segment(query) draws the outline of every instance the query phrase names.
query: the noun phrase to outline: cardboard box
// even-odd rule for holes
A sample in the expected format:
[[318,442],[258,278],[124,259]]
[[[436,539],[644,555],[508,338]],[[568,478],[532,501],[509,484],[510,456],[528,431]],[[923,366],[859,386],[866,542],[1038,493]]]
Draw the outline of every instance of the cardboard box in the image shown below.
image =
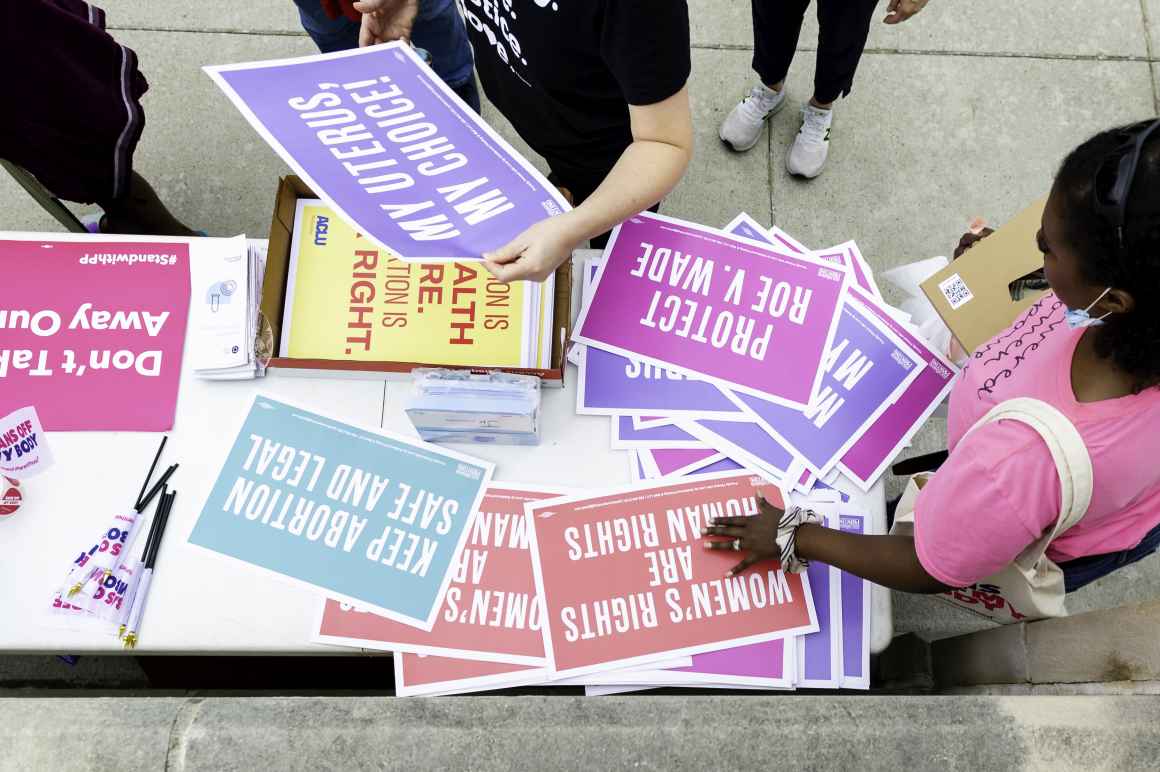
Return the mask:
[[964,350],[971,352],[1011,325],[1017,317],[1043,295],[1043,291],[1029,292],[1018,301],[1012,300],[1009,288],[1011,283],[1043,267],[1043,256],[1036,241],[1046,197],[1035,202],[989,236],[976,244],[959,258],[921,284],[923,291]]
[[[262,314],[272,331],[274,354],[268,365],[282,373],[332,377],[345,375],[354,377],[377,378],[404,377],[418,367],[449,367],[440,362],[371,362],[293,358],[281,356],[280,343],[290,251],[297,199],[318,197],[297,175],[289,175],[280,179],[269,236],[269,248],[261,307]],[[571,333],[572,278],[570,261],[566,261],[556,272],[551,367],[546,369],[496,368],[455,368],[478,370],[494,369],[540,377],[544,386],[563,387],[566,345]]]

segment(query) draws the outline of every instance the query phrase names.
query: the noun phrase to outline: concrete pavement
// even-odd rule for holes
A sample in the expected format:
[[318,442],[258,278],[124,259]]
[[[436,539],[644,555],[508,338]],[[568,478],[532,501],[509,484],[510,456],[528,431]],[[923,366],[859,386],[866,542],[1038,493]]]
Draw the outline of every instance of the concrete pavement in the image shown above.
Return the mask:
[[[742,0],[690,0],[694,41],[692,82],[698,145],[691,171],[661,211],[700,222],[723,225],[740,210],[785,229],[809,245],[820,247],[854,238],[877,270],[948,251],[975,214],[999,224],[1049,188],[1053,171],[1067,151],[1096,130],[1157,114],[1156,78],[1160,45],[1160,0],[1022,0],[1018,2],[933,0],[924,12],[898,28],[875,23],[852,96],[837,105],[830,164],[821,178],[807,183],[787,177],[782,157],[797,128],[796,109],[781,112],[756,150],[740,156],[725,150],[715,136],[719,122],[754,80],[749,68],[752,44],[748,5]],[[203,65],[291,56],[313,52],[289,0],[204,0],[176,5],[135,0],[104,0],[110,26],[119,39],[136,50],[152,87],[144,102],[148,121],[135,163],[182,220],[213,235],[266,235],[277,177],[287,169],[199,69]],[[1076,610],[1113,606],[1160,596],[1160,559],[1150,559],[1075,595]],[[981,622],[936,601],[896,595],[896,631],[939,637],[977,629]],[[0,229],[59,230],[6,176],[0,176]],[[809,17],[787,88],[797,103],[809,97],[818,27]],[[945,427],[936,419],[917,437],[915,453],[945,447]],[[505,136],[524,148],[504,121],[485,109]]]
[[0,770],[83,769],[154,770],[481,769],[731,769],[754,768],[894,770],[905,769],[975,770],[1008,769],[1094,770],[1150,768],[1160,752],[1160,702],[1151,697],[837,697],[694,697],[574,698],[528,696],[520,698],[385,699],[381,698],[148,698],[0,699]]

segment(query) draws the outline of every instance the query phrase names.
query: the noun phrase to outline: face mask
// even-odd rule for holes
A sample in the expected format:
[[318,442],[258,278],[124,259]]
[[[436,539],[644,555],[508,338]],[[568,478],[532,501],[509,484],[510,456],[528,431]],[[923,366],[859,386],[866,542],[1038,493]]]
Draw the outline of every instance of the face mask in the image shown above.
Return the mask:
[[1089,313],[1090,309],[1095,305],[1112,289],[1108,287],[1091,303],[1085,308],[1081,310],[1068,308],[1065,313],[1065,318],[1068,325],[1072,329],[1094,326],[1099,326],[1105,324],[1104,319],[1112,312],[1109,312],[1098,318],[1092,318]]

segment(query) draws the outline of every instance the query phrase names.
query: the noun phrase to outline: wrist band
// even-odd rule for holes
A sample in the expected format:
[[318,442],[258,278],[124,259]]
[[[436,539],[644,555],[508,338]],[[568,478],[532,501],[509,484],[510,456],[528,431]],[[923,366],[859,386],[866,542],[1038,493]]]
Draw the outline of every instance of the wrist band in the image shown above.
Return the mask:
[[796,532],[801,525],[807,523],[820,523],[821,519],[815,512],[796,506],[792,506],[785,511],[779,523],[777,535],[775,540],[779,551],[782,570],[789,573],[803,573],[808,566],[808,562],[799,558],[796,553]]

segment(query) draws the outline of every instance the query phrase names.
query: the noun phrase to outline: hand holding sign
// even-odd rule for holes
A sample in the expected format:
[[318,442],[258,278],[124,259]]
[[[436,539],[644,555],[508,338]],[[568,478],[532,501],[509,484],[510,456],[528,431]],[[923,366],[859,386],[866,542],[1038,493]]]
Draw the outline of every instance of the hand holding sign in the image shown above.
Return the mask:
[[571,256],[571,251],[585,237],[572,226],[572,218],[566,214],[549,218],[534,224],[506,245],[483,256],[485,268],[500,281],[506,283],[519,280],[543,281]]
[[353,4],[354,9],[362,14],[359,45],[362,47],[399,40],[410,40],[414,23],[418,10],[418,0],[365,0]]

